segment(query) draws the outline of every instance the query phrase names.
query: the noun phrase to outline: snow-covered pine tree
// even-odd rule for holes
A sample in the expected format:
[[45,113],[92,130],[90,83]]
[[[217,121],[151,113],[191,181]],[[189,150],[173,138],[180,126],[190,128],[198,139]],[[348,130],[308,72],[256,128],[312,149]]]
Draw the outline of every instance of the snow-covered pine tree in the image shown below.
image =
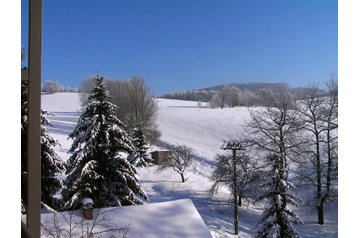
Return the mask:
[[62,194],[65,201],[64,210],[77,209],[81,207],[81,200],[85,197],[89,197],[93,200],[96,207],[116,206],[142,204],[144,199],[147,199],[146,193],[141,187],[136,177],[136,170],[127,160],[125,156],[133,151],[133,146],[129,137],[125,130],[125,125],[116,117],[112,113],[116,106],[107,100],[108,92],[105,88],[103,82],[103,77],[96,76],[96,84],[92,90],[83,114],[79,118],[77,125],[69,137],[74,139],[73,143],[70,149],[73,153],[67,164],[67,176]]
[[144,167],[152,165],[153,160],[148,152],[148,144],[145,136],[142,129],[138,127],[137,127],[133,129],[132,138],[132,142],[134,146],[134,151],[127,158],[129,162],[135,166],[140,167]]
[[56,174],[63,172],[65,168],[65,164],[59,157],[54,150],[54,146],[59,145],[59,142],[49,135],[44,125],[50,125],[50,124],[46,117],[49,113],[43,109],[41,112],[41,175],[41,201],[51,207],[56,209],[60,209],[60,204],[59,200],[54,197],[54,194],[62,188],[62,183],[60,179],[56,177]]
[[[61,172],[64,168],[64,163],[59,158],[53,149],[58,143],[55,139],[48,134],[46,129],[44,126],[50,124],[46,118],[47,112],[42,110],[41,115],[41,201],[46,204],[55,208],[58,208],[58,200],[54,198],[54,194],[62,187],[62,185],[59,179],[55,177],[55,173]],[[21,209],[23,213],[26,213],[27,207],[27,142],[28,136],[27,132],[28,128],[28,85],[27,81],[21,81]]]
[[258,232],[257,238],[296,238],[300,237],[299,233],[295,230],[293,224],[303,223],[300,219],[289,207],[298,205],[299,199],[294,194],[290,192],[290,188],[294,188],[293,184],[287,181],[287,169],[284,163],[284,158],[278,155],[272,154],[267,157],[268,161],[272,168],[267,177],[271,177],[271,181],[269,181],[263,185],[267,190],[260,196],[258,200],[266,199],[268,205],[257,224],[262,224]]

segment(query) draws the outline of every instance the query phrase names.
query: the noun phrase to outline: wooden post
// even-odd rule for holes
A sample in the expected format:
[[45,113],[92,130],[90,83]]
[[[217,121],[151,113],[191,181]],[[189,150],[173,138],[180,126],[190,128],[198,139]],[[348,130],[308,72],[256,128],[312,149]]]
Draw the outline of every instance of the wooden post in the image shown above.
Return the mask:
[[41,121],[40,115],[41,101],[41,58],[42,36],[42,0],[29,0],[29,23],[28,68],[29,70],[28,75],[29,79],[28,88],[28,150],[28,159],[27,163],[28,169],[28,187],[28,203],[27,226],[33,238],[40,238],[41,200],[41,141],[41,127],[40,123]]

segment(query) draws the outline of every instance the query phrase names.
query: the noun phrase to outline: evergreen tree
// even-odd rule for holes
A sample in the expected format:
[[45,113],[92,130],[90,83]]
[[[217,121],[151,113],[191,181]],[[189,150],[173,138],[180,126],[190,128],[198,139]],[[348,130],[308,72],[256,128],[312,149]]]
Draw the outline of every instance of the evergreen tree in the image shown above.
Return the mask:
[[[58,207],[58,200],[54,198],[54,194],[62,187],[61,181],[55,177],[56,173],[61,172],[64,168],[64,163],[59,158],[53,149],[58,143],[55,139],[48,134],[46,129],[44,126],[49,124],[49,123],[45,116],[47,112],[42,110],[41,115],[41,202],[53,207]],[[21,209],[23,213],[26,213],[27,207],[27,154],[28,124],[28,85],[27,81],[22,81],[21,84],[21,152]]]
[[143,202],[141,198],[147,199],[146,194],[140,185],[136,177],[136,169],[126,160],[125,155],[133,152],[133,146],[129,137],[125,130],[125,126],[118,118],[113,115],[114,105],[107,100],[108,92],[104,87],[103,81],[103,77],[96,77],[96,84],[92,90],[83,114],[79,118],[77,125],[69,137],[74,139],[73,143],[70,149],[73,153],[67,164],[67,178],[65,182],[65,187],[62,193],[65,201],[64,209],[77,209],[81,207],[81,200],[85,197],[89,197],[93,200],[96,207],[116,206],[142,204]]
[[41,177],[41,198],[42,202],[54,208],[59,209],[60,207],[59,200],[54,197],[54,194],[62,188],[62,182],[55,175],[65,170],[65,165],[63,161],[59,157],[56,153],[53,148],[57,145],[59,145],[59,142],[49,135],[44,125],[50,125],[46,117],[49,113],[46,111],[42,110],[41,115]]
[[145,135],[144,136],[143,130],[137,127],[135,129],[134,127],[132,138],[133,138],[132,142],[134,146],[134,150],[132,154],[128,157],[128,161],[135,166],[142,166],[144,167],[152,165],[153,160],[152,159],[148,152],[148,146]]
[[267,177],[271,177],[271,181],[269,181],[263,185],[267,190],[260,196],[258,200],[266,199],[268,205],[258,223],[262,225],[256,237],[264,238],[268,237],[291,238],[301,237],[300,236],[292,224],[297,224],[302,223],[301,219],[290,209],[290,205],[297,206],[300,200],[292,193],[290,191],[291,188],[295,188],[293,184],[287,181],[288,174],[287,169],[284,164],[284,160],[280,155],[268,155],[268,161],[272,168]]

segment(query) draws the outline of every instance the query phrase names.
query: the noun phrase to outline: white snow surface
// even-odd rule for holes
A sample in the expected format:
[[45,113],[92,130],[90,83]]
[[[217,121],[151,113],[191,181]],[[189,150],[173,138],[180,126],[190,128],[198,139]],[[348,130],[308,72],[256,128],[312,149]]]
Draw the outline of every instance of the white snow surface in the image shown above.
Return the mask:
[[[230,196],[228,188],[222,187],[217,195],[210,196],[208,191],[212,184],[210,176],[214,168],[214,156],[218,153],[224,153],[220,148],[224,140],[238,137],[242,132],[245,121],[249,119],[249,113],[246,107],[225,108],[221,109],[200,108],[196,102],[162,99],[158,99],[159,112],[157,122],[162,135],[150,150],[179,144],[187,146],[193,150],[194,156],[193,165],[185,172],[186,182],[181,184],[180,175],[169,169],[160,173],[156,173],[157,166],[137,168],[139,180],[149,198],[148,203],[153,203],[178,200],[179,199],[191,199],[205,223],[213,237],[238,237],[233,234],[233,209],[226,204]],[[61,143],[62,147],[56,148],[56,152],[63,160],[67,160],[70,155],[68,151],[72,143],[68,136],[73,130],[81,113],[78,96],[76,93],[56,93],[48,95],[42,95],[42,108],[47,110],[54,115],[48,117],[53,126],[47,126],[48,132]],[[301,205],[296,211],[305,223],[301,225],[294,225],[303,237],[310,237],[314,238],[323,237],[333,238],[338,236],[337,203],[326,205],[325,218],[325,225],[318,225],[314,207]],[[261,204],[248,204],[244,202],[243,206],[239,208],[239,237],[254,237],[257,231],[256,223],[263,211]],[[174,222],[173,214],[167,213],[166,220]],[[142,216],[139,210],[145,206],[138,206],[138,217]],[[155,225],[152,229],[158,229]],[[131,227],[136,225],[132,223]]]
[[[173,201],[134,206],[120,207],[114,207],[98,209],[93,209],[93,220],[84,220],[84,225],[85,231],[87,226],[91,227],[91,225],[95,220],[99,221],[105,218],[105,223],[116,228],[129,226],[127,236],[133,238],[139,238],[143,237],[150,238],[158,238],[162,237],[173,238],[181,238],[185,237],[192,238],[210,238],[212,237],[201,217],[190,199],[182,199]],[[69,225],[64,221],[72,218],[72,227],[75,224],[81,224],[83,217],[82,210],[67,212],[62,212],[56,215],[57,221],[61,227],[61,229],[70,230]],[[52,213],[42,214],[41,220],[42,224],[46,224],[47,228],[51,228],[54,218]],[[98,223],[94,228],[94,233],[100,231],[107,230]],[[112,233],[107,232],[100,235],[104,238],[111,237]],[[72,232],[81,234],[82,227],[80,226]]]

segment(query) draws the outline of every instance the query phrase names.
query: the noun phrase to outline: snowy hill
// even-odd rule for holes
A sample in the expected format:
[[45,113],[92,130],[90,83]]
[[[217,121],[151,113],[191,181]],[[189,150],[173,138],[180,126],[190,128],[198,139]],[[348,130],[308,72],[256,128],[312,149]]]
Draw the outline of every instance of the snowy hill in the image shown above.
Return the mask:
[[[149,197],[150,203],[190,198],[208,227],[213,237],[233,237],[233,226],[232,209],[225,204],[229,196],[228,189],[223,188],[218,195],[211,197],[207,194],[212,182],[209,178],[214,166],[213,160],[216,153],[222,153],[220,147],[225,139],[235,137],[242,132],[242,126],[248,118],[248,109],[244,107],[217,109],[199,108],[197,102],[163,99],[158,99],[159,110],[157,123],[162,136],[154,145],[162,146],[183,144],[191,148],[195,155],[193,166],[186,172],[187,182],[181,183],[179,174],[169,169],[161,173],[156,173],[156,166],[138,169],[138,176],[143,187]],[[68,135],[73,129],[80,114],[80,107],[77,93],[57,93],[42,96],[42,108],[47,110],[53,114],[49,119],[53,126],[48,128],[49,132],[61,143],[62,147],[57,148],[57,152],[63,160],[67,160],[69,156],[67,152],[71,145],[72,141],[67,139]],[[299,210],[299,214],[306,224],[297,225],[297,230],[305,237],[337,237],[338,233],[336,210],[326,216],[326,225],[321,226],[316,224],[316,218],[315,213],[307,210]],[[244,204],[239,210],[239,225],[240,237],[252,237],[256,232],[256,222],[263,210],[258,206]]]

